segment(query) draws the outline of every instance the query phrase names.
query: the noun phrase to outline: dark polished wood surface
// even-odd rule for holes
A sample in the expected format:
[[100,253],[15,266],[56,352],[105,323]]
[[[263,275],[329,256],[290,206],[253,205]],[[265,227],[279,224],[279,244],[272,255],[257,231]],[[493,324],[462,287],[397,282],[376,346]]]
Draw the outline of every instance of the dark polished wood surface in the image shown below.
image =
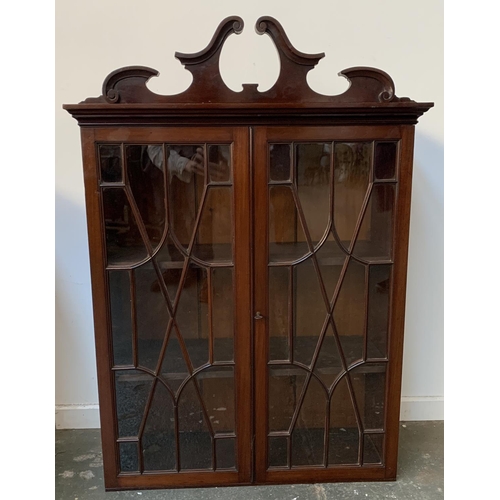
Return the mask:
[[[395,480],[397,471],[398,424],[400,403],[414,127],[419,117],[434,105],[428,102],[419,103],[396,95],[394,83],[388,74],[375,68],[353,67],[339,73],[351,82],[347,92],[334,96],[319,95],[307,85],[306,76],[325,54],[304,54],[293,47],[280,24],[268,16],[257,20],[256,33],[271,36],[280,57],[280,75],[269,91],[259,92],[256,85],[244,84],[242,92],[233,92],[224,83],[219,72],[219,57],[226,37],[242,32],[243,20],[235,16],[223,20],[206,48],[194,54],[175,54],[194,78],[190,87],[179,95],[163,96],[150,92],[145,83],[159,73],[151,68],[136,66],[117,69],[104,80],[101,96],[63,107],[78,120],[81,130],[92,287],[105,483],[107,489],[162,488],[248,484],[381,480]],[[113,343],[109,271],[129,273],[131,297],[137,292],[134,269],[156,256],[138,208],[133,202],[132,209],[148,257],[139,262],[130,247],[131,263],[107,263],[104,189],[123,189],[133,201],[128,178],[114,184],[102,182],[98,154],[98,145],[118,145],[123,153],[129,145],[161,145],[165,154],[170,144],[201,144],[231,144],[233,163],[232,239],[234,274],[234,312],[235,432],[229,435],[236,441],[236,467],[218,471],[214,464],[215,441],[212,427],[212,470],[180,470],[178,442],[176,452],[176,471],[146,471],[140,453],[137,472],[120,472],[120,443],[141,443],[141,436],[118,438],[117,398],[114,373],[131,369],[141,370],[159,386],[161,363],[156,371],[138,366],[136,324],[132,366],[116,367],[113,361]],[[367,360],[367,338],[351,336],[337,355],[325,356],[325,364],[313,374],[311,368],[306,383],[319,376],[339,373],[352,400],[359,436],[355,463],[339,465],[328,463],[329,416],[325,417],[325,438],[319,436],[318,446],[324,446],[324,464],[311,466],[291,464],[291,433],[269,431],[269,366],[289,364],[282,377],[291,379],[309,367],[293,360],[273,361],[284,340],[269,337],[270,289],[268,277],[271,266],[282,265],[290,269],[290,283],[294,284],[293,266],[300,262],[288,262],[290,252],[307,254],[314,264],[310,269],[320,275],[319,265],[337,266],[341,273],[332,304],[334,304],[351,260],[364,267],[367,284],[371,265],[390,265],[387,352]],[[324,245],[324,252],[332,248],[332,257],[316,257],[307,225],[302,240],[278,242],[282,262],[269,262],[270,205],[268,172],[270,143],[321,143],[330,144],[330,187],[333,194],[334,145],[362,141],[374,148],[379,140],[393,143],[395,178],[375,180],[372,155],[368,187],[356,219],[352,244],[335,235],[344,255],[333,257],[334,240]],[[365,234],[362,223],[375,184],[394,185],[392,225],[388,244],[392,250],[391,258],[360,258],[354,253],[357,234]],[[367,374],[385,372],[383,429],[364,428],[361,405],[356,402],[354,373]],[[210,360],[204,368],[188,366],[190,377],[213,364],[213,349],[226,350],[227,340],[212,339],[197,343],[189,339],[180,343],[179,358],[197,349],[210,350]],[[179,272],[183,284],[188,274],[187,264],[162,262],[154,265],[160,288],[169,305],[169,332],[177,328],[175,316],[178,301],[171,306],[161,272],[169,267]],[[317,337],[288,335],[297,349],[314,351],[313,367],[323,344],[333,353],[339,334],[325,340],[323,330],[316,348]],[[268,435],[288,438],[287,466],[269,467]],[[364,439],[376,434],[382,437],[381,463],[364,463]],[[325,324],[336,330],[325,286],[320,284],[329,311]],[[366,326],[369,318],[368,284],[365,302],[358,307]],[[209,258],[210,248],[201,247],[195,265]],[[362,358],[351,365],[345,361],[352,352],[364,352]],[[370,223],[374,233],[381,224],[371,212]],[[148,344],[165,353],[162,339]],[[292,291],[287,301],[290,316],[295,303]],[[171,364],[171,379],[183,370]],[[297,202],[296,179],[289,182]],[[215,264],[207,264],[209,284]],[[143,415],[148,413],[153,396],[152,390]],[[207,308],[213,308],[213,296],[209,291]],[[316,440],[315,428],[308,435],[311,444]],[[137,323],[137,313],[132,304],[132,320]],[[297,420],[303,390],[293,419]],[[295,217],[305,220],[301,207]],[[187,249],[188,261],[195,236]],[[165,206],[172,202],[165,193]],[[283,201],[275,206],[288,207]]]
[[307,74],[325,54],[304,54],[293,47],[280,24],[274,18],[262,17],[256,23],[256,33],[269,35],[275,44],[280,58],[280,74],[275,84],[266,92],[258,92],[258,84],[243,84],[242,92],[234,92],[224,84],[219,71],[219,60],[224,41],[232,33],[239,34],[243,28],[243,20],[235,16],[222,21],[209,45],[203,50],[194,54],[176,53],[176,56],[193,76],[193,81],[188,89],[177,95],[159,95],[149,90],[146,84],[149,79],[160,74],[154,69],[138,66],[125,67],[112,72],[104,81],[101,97],[87,99],[80,104],[63,106],[84,126],[141,124],[148,125],[188,124],[192,125],[215,124],[233,125],[266,124],[288,124],[290,119],[305,125],[364,123],[415,123],[420,116],[431,107],[433,103],[418,103],[405,97],[396,97],[394,82],[388,74],[376,68],[356,67],[343,70],[338,74],[349,80],[350,86],[344,93],[332,96],[317,93],[309,87],[306,80]]

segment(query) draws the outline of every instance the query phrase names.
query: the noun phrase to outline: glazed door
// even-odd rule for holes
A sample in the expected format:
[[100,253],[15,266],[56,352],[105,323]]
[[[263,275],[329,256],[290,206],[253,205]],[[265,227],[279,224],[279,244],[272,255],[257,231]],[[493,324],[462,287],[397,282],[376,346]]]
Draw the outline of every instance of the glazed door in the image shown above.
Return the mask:
[[[402,332],[391,327],[391,316],[394,312],[394,235],[401,133],[398,127],[262,128],[255,129],[254,142],[255,248],[254,329],[255,335],[256,477],[258,482],[333,480],[356,478],[383,478],[397,438],[399,387],[389,384],[390,369],[395,374],[400,368],[401,351],[394,343]],[[391,390],[397,401],[390,409],[387,404]]]
[[[96,298],[96,329],[106,488],[229,484],[250,482],[251,462],[250,268],[249,155],[248,130],[244,128],[226,129],[183,128],[83,130],[87,169],[86,174],[94,294]],[[106,254],[98,254],[100,244]],[[93,208],[100,210],[97,220]]]

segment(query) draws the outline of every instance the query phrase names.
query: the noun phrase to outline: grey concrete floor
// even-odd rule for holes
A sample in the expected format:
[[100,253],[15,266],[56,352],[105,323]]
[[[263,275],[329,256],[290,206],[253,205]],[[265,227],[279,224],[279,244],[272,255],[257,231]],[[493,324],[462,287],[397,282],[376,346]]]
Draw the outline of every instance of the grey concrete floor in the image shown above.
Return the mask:
[[99,430],[64,430],[56,431],[56,500],[97,500],[102,499],[181,500],[327,500],[366,499],[431,500],[444,498],[443,471],[443,443],[444,427],[443,422],[401,422],[398,480],[394,482],[374,483],[338,483],[299,485],[255,486],[216,488],[194,488],[163,490],[105,492],[103,482],[102,459]]

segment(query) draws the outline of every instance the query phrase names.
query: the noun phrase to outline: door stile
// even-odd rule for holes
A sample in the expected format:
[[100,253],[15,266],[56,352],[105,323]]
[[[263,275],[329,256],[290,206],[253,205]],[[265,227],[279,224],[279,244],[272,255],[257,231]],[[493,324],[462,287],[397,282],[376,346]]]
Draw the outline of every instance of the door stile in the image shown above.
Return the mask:
[[252,470],[252,435],[253,431],[252,412],[252,339],[251,308],[252,304],[251,289],[251,209],[250,146],[249,136],[251,131],[246,127],[239,127],[234,129],[233,153],[235,166],[234,171],[234,249],[235,281],[235,362],[237,367],[236,374],[236,403],[238,446],[237,460],[239,483],[250,483]]
[[111,370],[111,361],[112,357],[111,344],[108,333],[110,329],[110,320],[106,304],[108,300],[105,252],[105,238],[102,223],[102,212],[98,170],[95,141],[95,130],[88,128],[82,128],[81,132],[86,204],[86,212],[87,222],[93,304],[97,373],[99,388],[99,403],[101,431],[101,438],[103,455],[108,457],[103,466],[106,488],[118,486],[117,478],[118,472],[118,455],[115,437],[117,430],[117,424],[114,411],[115,405],[115,399],[113,387],[113,374]]
[[[258,484],[265,481],[267,466],[267,417],[268,413],[267,388],[268,379],[267,368],[268,353],[267,334],[268,326],[267,322],[268,312],[267,287],[268,275],[268,233],[267,228],[268,222],[267,167],[267,129],[263,127],[254,128],[253,147],[254,205],[254,295],[254,342],[255,414],[255,479]],[[261,319],[256,313],[260,313]]]

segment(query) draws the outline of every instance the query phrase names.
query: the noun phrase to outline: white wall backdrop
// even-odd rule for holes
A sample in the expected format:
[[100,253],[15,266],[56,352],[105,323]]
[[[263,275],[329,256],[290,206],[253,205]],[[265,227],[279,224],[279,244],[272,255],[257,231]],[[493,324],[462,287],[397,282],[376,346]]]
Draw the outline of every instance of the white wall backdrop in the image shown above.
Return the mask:
[[56,386],[56,424],[58,428],[98,427],[98,405],[89,266],[79,130],[76,122],[61,107],[63,103],[76,103],[90,96],[100,96],[102,82],[108,73],[122,66],[143,65],[158,69],[162,75],[149,82],[149,88],[158,93],[179,93],[190,84],[191,76],[173,56],[174,52],[197,52],[207,45],[220,21],[230,15],[240,15],[246,24],[243,34],[228,38],[221,57],[221,73],[229,88],[240,90],[242,83],[258,82],[262,90],[270,88],[278,76],[278,57],[270,38],[256,35],[253,27],[258,17],[269,14],[281,22],[294,46],[305,53],[325,52],[326,56],[309,75],[309,83],[314,90],[331,95],[347,89],[347,81],[336,74],[343,69],[354,66],[370,66],[382,69],[391,75],[396,84],[396,94],[420,101],[432,101],[436,104],[417,124],[411,223],[403,381],[402,420],[443,419],[443,6],[440,0],[351,0],[310,0],[304,2],[261,0],[204,2],[200,0],[182,1],[141,0],[59,0],[56,13]]

